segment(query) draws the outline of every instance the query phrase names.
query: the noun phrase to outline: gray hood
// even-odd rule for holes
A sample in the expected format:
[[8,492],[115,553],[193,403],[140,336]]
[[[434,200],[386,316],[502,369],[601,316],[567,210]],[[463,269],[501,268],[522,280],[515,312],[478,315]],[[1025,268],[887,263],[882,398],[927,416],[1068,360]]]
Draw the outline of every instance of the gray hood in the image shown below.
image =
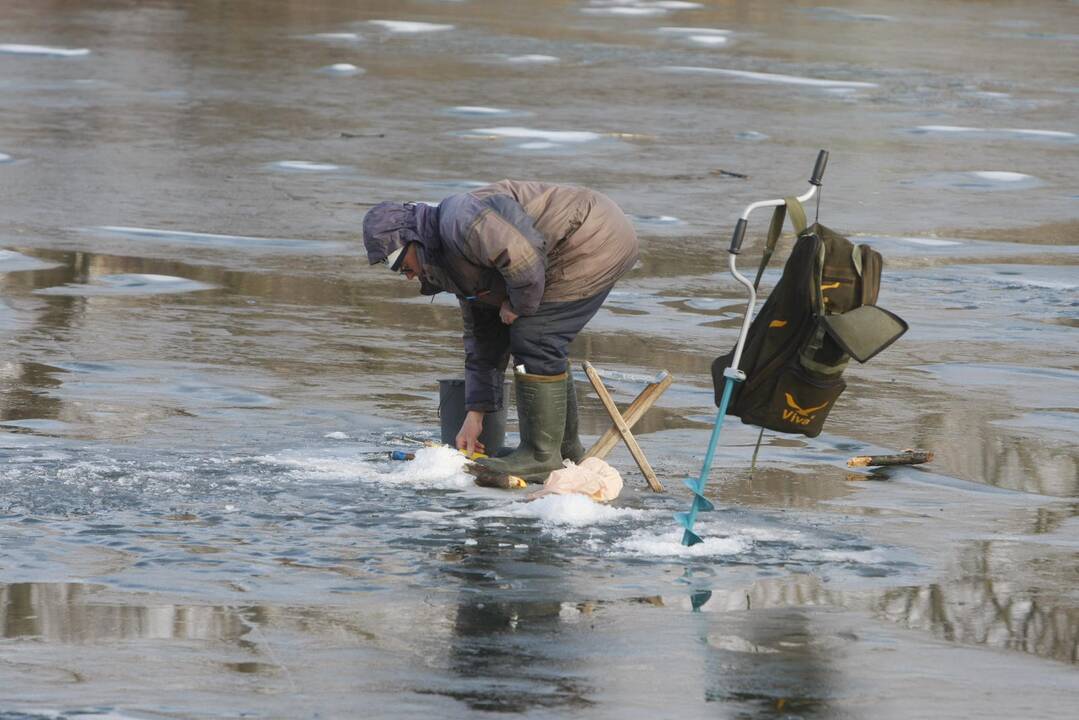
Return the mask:
[[382,202],[367,212],[363,221],[363,238],[370,265],[384,262],[394,251],[416,242],[421,265],[421,294],[432,295],[445,290],[452,292],[457,291],[446,275],[441,261],[442,241],[438,230],[439,208],[421,203],[410,203]]

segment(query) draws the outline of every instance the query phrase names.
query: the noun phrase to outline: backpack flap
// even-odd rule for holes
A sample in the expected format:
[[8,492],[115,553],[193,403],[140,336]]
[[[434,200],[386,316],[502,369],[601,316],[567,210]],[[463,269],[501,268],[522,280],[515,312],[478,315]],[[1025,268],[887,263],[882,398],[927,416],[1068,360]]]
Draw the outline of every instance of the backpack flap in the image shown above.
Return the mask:
[[827,333],[844,351],[859,362],[864,363],[889,346],[905,333],[908,329],[907,323],[893,313],[873,305],[863,305],[842,314],[825,315],[822,319]]

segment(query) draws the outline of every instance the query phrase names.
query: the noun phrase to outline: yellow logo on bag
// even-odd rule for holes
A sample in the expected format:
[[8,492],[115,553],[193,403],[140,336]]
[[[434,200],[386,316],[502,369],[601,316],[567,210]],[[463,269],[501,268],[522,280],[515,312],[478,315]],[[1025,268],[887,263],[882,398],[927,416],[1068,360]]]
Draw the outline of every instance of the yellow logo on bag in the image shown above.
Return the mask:
[[794,424],[804,426],[813,421],[814,417],[812,414],[827,407],[831,401],[828,401],[818,406],[810,408],[804,408],[800,407],[790,392],[784,394],[789,409],[784,409],[782,414],[783,419]]

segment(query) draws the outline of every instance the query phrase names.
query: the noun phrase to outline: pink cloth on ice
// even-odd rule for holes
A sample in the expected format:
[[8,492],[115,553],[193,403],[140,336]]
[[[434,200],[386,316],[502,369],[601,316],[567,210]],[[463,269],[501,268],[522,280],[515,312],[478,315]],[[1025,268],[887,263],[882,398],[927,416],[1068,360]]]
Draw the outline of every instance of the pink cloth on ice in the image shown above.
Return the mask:
[[598,502],[607,502],[618,497],[623,487],[623,481],[619,472],[603,460],[590,456],[577,465],[567,461],[564,468],[552,472],[544,483],[543,488],[528,496],[530,500],[551,494],[583,494]]

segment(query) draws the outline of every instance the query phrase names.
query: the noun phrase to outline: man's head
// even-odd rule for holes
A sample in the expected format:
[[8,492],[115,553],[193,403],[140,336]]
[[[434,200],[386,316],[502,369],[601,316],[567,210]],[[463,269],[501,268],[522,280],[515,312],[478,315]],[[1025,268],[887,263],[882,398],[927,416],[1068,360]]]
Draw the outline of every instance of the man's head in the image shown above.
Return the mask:
[[405,256],[405,248],[409,243],[419,241],[416,232],[415,210],[413,206],[392,202],[382,202],[368,211],[363,220],[363,238],[370,264],[387,263],[391,269],[398,271]]
[[438,242],[437,231],[437,215],[434,208],[428,206],[390,202],[382,202],[369,210],[363,220],[364,242],[370,265],[385,263],[390,269],[400,273],[409,279],[420,279],[420,293],[431,296],[447,288],[446,274],[433,263],[431,244]]

